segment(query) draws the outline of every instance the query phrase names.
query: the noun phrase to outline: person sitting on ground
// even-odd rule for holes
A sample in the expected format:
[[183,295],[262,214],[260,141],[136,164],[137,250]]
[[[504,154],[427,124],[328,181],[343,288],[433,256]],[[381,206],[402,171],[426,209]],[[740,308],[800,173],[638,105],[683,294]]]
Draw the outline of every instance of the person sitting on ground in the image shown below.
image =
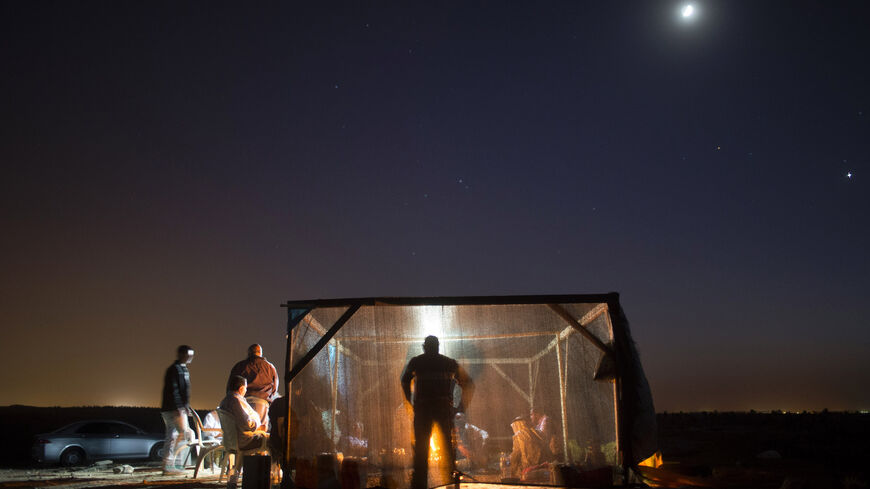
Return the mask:
[[345,438],[345,448],[344,452],[346,456],[358,458],[363,458],[368,457],[369,443],[364,433],[364,424],[358,420],[352,423],[350,432]]
[[259,416],[248,403],[245,399],[247,388],[247,380],[239,375],[230,379],[230,384],[225,398],[221,401],[219,408],[232,416],[236,423],[239,449],[243,450],[257,447],[268,435],[265,431],[265,427],[261,425]]
[[265,402],[256,402],[251,405],[259,416],[261,423],[268,426],[267,415],[269,406],[278,394],[279,380],[276,368],[262,356],[263,352],[262,347],[258,344],[252,344],[247,349],[248,357],[234,364],[229,376],[227,389],[231,388],[229,384],[234,376],[244,377],[248,383],[247,396],[265,400]]
[[538,408],[530,408],[530,416],[531,426],[538,432],[546,443],[552,454],[556,456],[561,452],[560,439],[556,433],[554,427],[551,422],[550,417]]
[[549,461],[552,457],[546,442],[536,430],[530,427],[526,420],[522,417],[518,417],[510,424],[513,431],[512,444],[512,452],[510,456],[510,463],[512,476],[518,478],[523,478],[525,472],[529,469],[540,465],[545,462]]
[[462,467],[466,465],[468,470],[476,469],[481,467],[485,467],[487,462],[486,449],[486,445],[489,435],[486,431],[468,422],[465,413],[460,412],[455,415],[455,434],[457,453],[457,459]]

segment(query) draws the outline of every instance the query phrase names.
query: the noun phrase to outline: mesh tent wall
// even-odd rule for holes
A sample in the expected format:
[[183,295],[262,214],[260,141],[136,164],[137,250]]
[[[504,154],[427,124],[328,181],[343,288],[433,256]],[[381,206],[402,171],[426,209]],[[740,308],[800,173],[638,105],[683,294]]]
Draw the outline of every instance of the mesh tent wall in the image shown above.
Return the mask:
[[[297,486],[308,487],[303,468],[313,466],[320,453],[351,454],[366,461],[368,473],[382,476],[373,483],[406,488],[413,444],[412,415],[402,393],[399,377],[410,358],[422,353],[422,341],[428,334],[440,338],[440,353],[456,360],[472,377],[476,386],[473,399],[466,406],[467,421],[490,434],[474,465],[460,461],[460,469],[476,480],[498,480],[500,455],[511,452],[512,419],[529,414],[531,408],[547,415],[552,433],[550,444],[553,462],[588,469],[607,467],[629,467],[655,453],[655,418],[649,389],[617,293],[593,295],[401,298],[378,298],[290,301],[283,305],[288,311],[285,386],[293,418],[287,453],[296,463]],[[430,470],[429,487],[449,483],[434,470]],[[438,450],[430,453],[430,464],[438,465]]]

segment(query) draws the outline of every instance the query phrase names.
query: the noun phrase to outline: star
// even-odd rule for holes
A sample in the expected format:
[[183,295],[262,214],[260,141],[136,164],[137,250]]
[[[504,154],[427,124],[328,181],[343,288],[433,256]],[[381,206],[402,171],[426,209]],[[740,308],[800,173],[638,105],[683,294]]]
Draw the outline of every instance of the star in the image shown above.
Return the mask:
[[846,175],[847,178],[850,179],[851,179],[853,175],[852,172],[847,172]]

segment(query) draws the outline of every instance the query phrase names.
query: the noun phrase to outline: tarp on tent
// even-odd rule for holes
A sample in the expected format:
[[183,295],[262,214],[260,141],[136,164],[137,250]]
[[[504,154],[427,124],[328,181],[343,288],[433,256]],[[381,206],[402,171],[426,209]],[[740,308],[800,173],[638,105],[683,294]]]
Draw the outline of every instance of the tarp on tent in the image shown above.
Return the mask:
[[[474,446],[475,456],[459,460],[460,469],[472,480],[496,482],[506,475],[502,467],[512,448],[511,422],[518,416],[528,417],[532,408],[548,417],[551,474],[569,467],[581,472],[611,468],[616,475],[657,452],[655,417],[650,391],[617,294],[591,295],[398,298],[379,298],[291,301],[283,305],[288,309],[288,345],[285,380],[294,420],[290,441],[297,486],[310,487],[317,458],[328,454],[356,460],[354,466],[368,474],[363,484],[407,487],[412,455],[412,416],[401,391],[400,376],[409,359],[422,353],[422,341],[428,334],[440,338],[440,353],[457,360],[475,381],[475,395],[466,409],[466,421],[488,434],[485,441]],[[437,479],[438,471],[430,470],[430,487],[450,482]],[[564,485],[553,476],[535,481],[542,484]],[[430,464],[438,464],[438,450],[430,454]]]

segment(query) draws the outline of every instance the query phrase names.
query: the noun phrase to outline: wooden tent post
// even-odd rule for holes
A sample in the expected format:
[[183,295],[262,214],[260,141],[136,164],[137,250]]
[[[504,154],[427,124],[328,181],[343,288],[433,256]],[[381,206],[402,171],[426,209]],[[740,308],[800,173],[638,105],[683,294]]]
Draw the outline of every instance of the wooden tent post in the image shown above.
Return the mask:
[[557,366],[559,382],[560,401],[562,424],[563,463],[568,463],[567,442],[567,419],[566,396],[566,385],[563,377],[561,345],[561,341],[559,336],[557,333],[556,338]]

